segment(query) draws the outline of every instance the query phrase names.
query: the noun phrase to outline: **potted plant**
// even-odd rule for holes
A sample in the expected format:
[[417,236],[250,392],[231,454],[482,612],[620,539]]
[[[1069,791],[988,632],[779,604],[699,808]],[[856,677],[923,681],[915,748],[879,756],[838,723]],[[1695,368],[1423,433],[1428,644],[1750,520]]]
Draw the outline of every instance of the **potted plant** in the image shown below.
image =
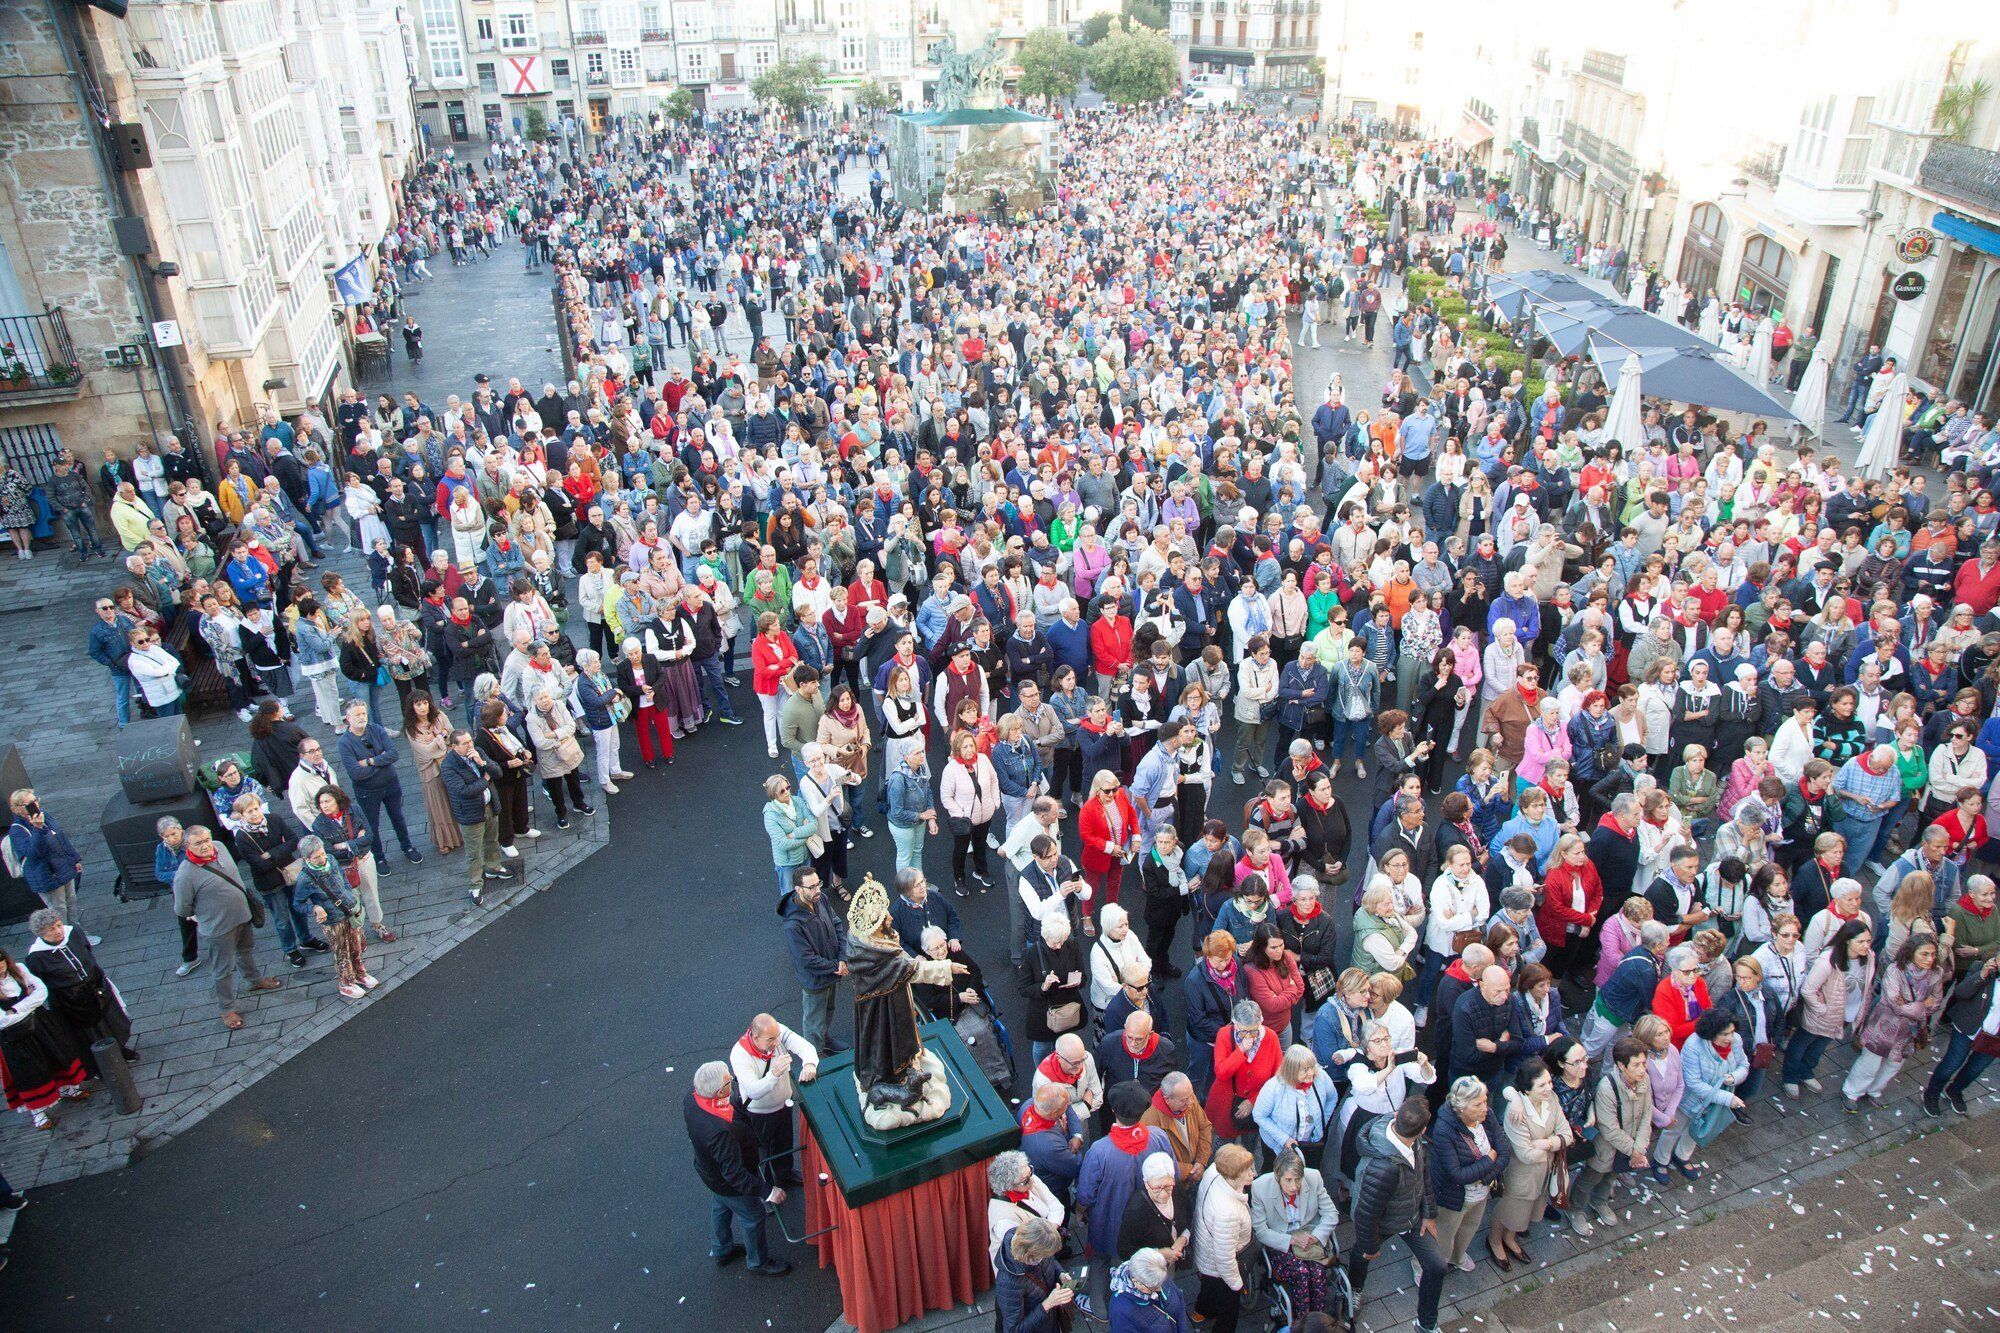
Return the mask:
[[60,386],[70,384],[80,377],[80,368],[75,362],[51,363],[47,373],[48,378],[52,384]]
[[18,389],[26,383],[29,377],[29,371],[12,341],[0,346],[0,390]]

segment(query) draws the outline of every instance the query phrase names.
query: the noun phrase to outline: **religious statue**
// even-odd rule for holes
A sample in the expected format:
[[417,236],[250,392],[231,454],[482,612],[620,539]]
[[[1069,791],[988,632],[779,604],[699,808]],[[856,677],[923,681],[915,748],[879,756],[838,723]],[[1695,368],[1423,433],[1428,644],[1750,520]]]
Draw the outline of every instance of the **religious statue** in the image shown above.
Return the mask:
[[910,956],[903,947],[890,917],[888,893],[871,875],[855,893],[848,913],[848,933],[843,955],[855,993],[854,1075],[864,1121],[876,1130],[891,1130],[940,1118],[950,1107],[950,1089],[942,1061],[921,1044],[910,987],[915,982],[930,985],[949,985],[954,975],[969,971],[965,964]]
[[998,106],[1004,78],[1000,52],[989,38],[970,51],[960,52],[956,39],[948,35],[932,47],[932,58],[940,72],[933,95],[933,104],[937,110],[954,111],[974,107]]

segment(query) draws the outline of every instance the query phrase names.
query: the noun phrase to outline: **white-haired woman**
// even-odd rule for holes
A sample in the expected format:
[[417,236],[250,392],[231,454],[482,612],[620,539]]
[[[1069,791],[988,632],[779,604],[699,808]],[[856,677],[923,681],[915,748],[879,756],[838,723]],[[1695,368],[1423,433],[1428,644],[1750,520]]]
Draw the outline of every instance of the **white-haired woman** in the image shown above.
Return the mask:
[[997,1264],[1000,1246],[1007,1234],[1033,1218],[1039,1218],[1059,1229],[1065,1222],[1066,1207],[1033,1172],[1027,1155],[1017,1149],[998,1154],[988,1162],[987,1172],[990,1194],[988,1205],[989,1259]]
[[1131,929],[1128,911],[1115,903],[1107,903],[1099,914],[1100,934],[1091,947],[1089,955],[1089,1000],[1093,1011],[1101,1013],[1119,991],[1128,969],[1136,966],[1150,968],[1152,961],[1136,932]]
[[600,789],[609,795],[618,793],[617,781],[631,778],[633,774],[621,768],[619,723],[632,711],[630,703],[606,671],[600,654],[592,649],[581,649],[577,654],[578,675],[575,684],[575,697],[582,710],[582,719],[593,739],[596,778]]
[[543,689],[535,693],[527,719],[530,738],[536,753],[536,768],[556,813],[556,828],[567,829],[570,804],[580,815],[594,815],[595,809],[585,798],[579,774],[583,759],[582,749],[576,738],[576,719],[566,704],[560,703],[554,691]]

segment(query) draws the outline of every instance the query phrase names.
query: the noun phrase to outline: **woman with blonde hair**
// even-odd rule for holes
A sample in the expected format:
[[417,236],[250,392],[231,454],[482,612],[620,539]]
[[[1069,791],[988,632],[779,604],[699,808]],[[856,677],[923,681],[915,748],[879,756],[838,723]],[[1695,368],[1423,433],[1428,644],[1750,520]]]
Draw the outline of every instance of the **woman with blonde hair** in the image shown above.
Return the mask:
[[1255,1160],[1250,1151],[1235,1143],[1225,1143],[1217,1149],[1214,1160],[1197,1185],[1191,1247],[1200,1284],[1195,1309],[1214,1333],[1234,1333],[1239,1321],[1246,1278],[1238,1258],[1255,1237],[1247,1194],[1255,1175]]
[[[1935,878],[1926,871],[1911,871],[1899,883],[1889,908],[1883,954],[1892,959],[1900,956],[1904,943],[1913,938],[1937,939],[1938,931],[1932,919],[1935,895]],[[1947,935],[1955,932],[1955,923],[1948,916],[1944,925]],[[1950,953],[1947,947],[1944,954],[1949,959]]]

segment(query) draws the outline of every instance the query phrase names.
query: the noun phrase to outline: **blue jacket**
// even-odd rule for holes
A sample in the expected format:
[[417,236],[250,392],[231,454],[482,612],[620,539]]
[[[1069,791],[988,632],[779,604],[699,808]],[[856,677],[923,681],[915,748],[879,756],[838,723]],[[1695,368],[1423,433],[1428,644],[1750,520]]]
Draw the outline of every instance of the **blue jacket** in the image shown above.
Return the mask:
[[156,847],[154,862],[154,872],[156,881],[166,890],[171,891],[173,880],[179,868],[186,860],[185,849],[177,850],[171,849],[163,842]]
[[124,672],[130,652],[129,631],[136,627],[136,622],[122,613],[115,613],[115,624],[108,624],[100,620],[94,622],[88,636],[87,653],[90,658],[113,672]]
[[1530,1060],[1539,1060],[1554,1034],[1568,1033],[1559,988],[1552,986],[1549,991],[1546,1028],[1537,1032],[1531,1021],[1525,998],[1517,990],[1512,999],[1512,1029],[1519,1043],[1515,1056],[1508,1063],[1509,1071]]
[[1135,1155],[1124,1152],[1108,1136],[1093,1142],[1086,1150],[1076,1192],[1076,1206],[1084,1215],[1088,1254],[1103,1259],[1116,1256],[1119,1231],[1128,1201],[1141,1186],[1141,1168],[1144,1158],[1154,1152],[1171,1154],[1171,1145],[1163,1129],[1147,1127],[1147,1150]]
[[998,742],[992,747],[989,758],[994,768],[1000,791],[1005,796],[1024,799],[1033,784],[1046,781],[1046,774],[1041,763],[1038,750],[1032,743],[1023,740],[1015,743]]
[[949,939],[963,939],[960,917],[942,892],[931,888],[920,906],[898,892],[891,896],[890,916],[907,952],[914,956],[921,956],[920,938],[925,928],[934,925],[944,930]]
[[338,738],[337,748],[352,789],[357,794],[363,791],[387,792],[399,789],[400,785],[396,772],[397,754],[394,744],[384,728],[378,722],[370,721],[361,736],[356,736],[349,730],[343,730]]
[[1065,1123],[1056,1128],[1022,1136],[1020,1147],[1029,1160],[1034,1174],[1059,1198],[1066,1200],[1070,1198],[1081,1170],[1082,1156],[1070,1149],[1069,1139],[1082,1136],[1083,1124],[1080,1112],[1073,1107],[1065,1112]]
[[579,673],[576,684],[576,696],[583,709],[583,720],[591,731],[607,730],[615,726],[610,706],[618,693],[615,685],[607,676],[601,688],[590,675]]
[[842,932],[823,893],[814,908],[807,909],[794,890],[781,897],[776,909],[783,921],[789,951],[797,980],[804,991],[817,991],[832,987],[837,983],[842,951]]
[[1047,1291],[1055,1286],[1062,1272],[1061,1266],[1053,1256],[1033,1265],[1023,1265],[1011,1252],[1012,1227],[1000,1241],[995,1271],[996,1325],[1000,1333],[1056,1333],[1063,1327],[1054,1313],[1043,1306]]
[[1295,661],[1282,669],[1279,687],[1280,710],[1279,719],[1281,725],[1295,732],[1304,730],[1306,708],[1311,707],[1327,707],[1330,702],[1330,678],[1325,667],[1317,663],[1309,670]]
[[913,773],[904,765],[899,764],[886,778],[885,785],[889,822],[898,827],[909,828],[918,824],[924,811],[934,808],[928,768]]
[[1503,591],[1491,602],[1486,627],[1489,636],[1493,631],[1493,626],[1503,617],[1513,621],[1519,638],[1526,644],[1533,644],[1539,635],[1541,621],[1539,605],[1532,596],[1513,597]]
[[1469,1184],[1498,1181],[1511,1160],[1511,1148],[1498,1110],[1490,1105],[1483,1127],[1493,1156],[1475,1156],[1473,1136],[1460,1119],[1457,1111],[1447,1099],[1429,1130],[1432,1148],[1430,1177],[1433,1197],[1438,1210],[1457,1210],[1465,1207],[1465,1190]]
[[1267,1080],[1259,1091],[1253,1106],[1253,1118],[1264,1144],[1275,1154],[1294,1142],[1310,1144],[1323,1141],[1336,1109],[1338,1095],[1331,1077],[1322,1067],[1310,1089],[1300,1091],[1277,1076]]
[[[1183,983],[1186,1000],[1186,1031],[1189,1043],[1197,1049],[1212,1050],[1217,1034],[1230,1023],[1233,1006],[1248,994],[1246,990],[1235,988],[1224,990],[1213,981],[1205,964],[1197,962],[1188,969]],[[1243,987],[1239,974],[1238,986]]]
[[46,818],[41,828],[34,827],[24,817],[16,815],[7,835],[13,851],[23,868],[23,877],[30,890],[41,896],[77,879],[82,869],[81,858],[71,842],[54,821]]
[[1650,1012],[1655,989],[1665,974],[1663,964],[1641,945],[1635,945],[1616,966],[1599,992],[1596,1003],[1608,1016],[1625,1025]]
[[1110,1333],[1188,1333],[1189,1327],[1185,1297],[1178,1285],[1170,1280],[1156,1293],[1144,1295],[1127,1279],[1122,1266],[1112,1274],[1112,1292],[1108,1309]]
[[440,778],[445,788],[453,819],[460,825],[468,827],[484,823],[489,807],[491,762],[476,752],[470,759],[453,750],[447,752],[440,765]]

